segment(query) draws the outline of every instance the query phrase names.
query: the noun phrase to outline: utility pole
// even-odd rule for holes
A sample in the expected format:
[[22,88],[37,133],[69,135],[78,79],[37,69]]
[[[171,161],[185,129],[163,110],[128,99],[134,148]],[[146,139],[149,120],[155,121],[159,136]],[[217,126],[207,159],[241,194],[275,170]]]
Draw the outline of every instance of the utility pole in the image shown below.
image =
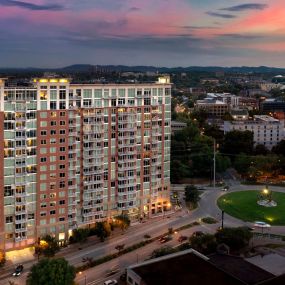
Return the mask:
[[213,171],[213,186],[215,190],[216,186],[216,141],[214,138],[214,150],[213,165],[214,163],[213,168],[214,168]]
[[222,210],[222,223],[221,227],[223,230],[224,226],[224,210]]

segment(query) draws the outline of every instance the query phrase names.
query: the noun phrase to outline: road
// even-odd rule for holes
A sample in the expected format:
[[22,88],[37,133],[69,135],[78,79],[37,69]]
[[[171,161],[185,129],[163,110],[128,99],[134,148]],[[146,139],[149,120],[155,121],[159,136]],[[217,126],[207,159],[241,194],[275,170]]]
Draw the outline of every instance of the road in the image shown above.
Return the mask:
[[[116,252],[115,246],[122,244],[129,246],[138,242],[144,239],[145,233],[153,237],[158,236],[167,232],[168,228],[177,228],[195,221],[207,216],[211,216],[218,220],[220,224],[217,224],[211,228],[213,232],[215,227],[220,225],[221,221],[221,212],[216,203],[217,199],[225,193],[219,188],[215,189],[206,187],[206,190],[202,194],[199,203],[199,207],[195,210],[190,212],[184,209],[168,217],[166,216],[148,220],[146,223],[134,225],[129,228],[125,234],[115,238],[106,240],[106,241],[75,252],[66,252],[62,251],[59,255],[63,255],[71,264],[77,266],[81,264],[84,257],[90,257],[97,259],[106,255]],[[105,275],[104,270],[112,268],[112,266],[118,266],[122,269],[131,264],[136,262],[137,256],[144,258],[160,245],[155,242],[154,243],[114,260],[96,267],[96,269],[90,269],[90,274],[85,271],[86,277],[86,282],[90,282],[94,280],[100,280],[98,284]],[[227,182],[230,187],[230,191],[257,190],[262,189],[262,186],[255,186],[242,185],[235,181],[231,183],[230,178]],[[224,226],[238,226],[245,225],[252,226],[252,224],[241,221],[226,214],[224,215]],[[25,273],[20,277],[16,279],[18,285],[24,285],[27,274],[27,272],[35,261],[25,264]],[[271,233],[280,234],[285,234],[285,227],[274,226],[270,230]],[[10,284],[7,281],[13,279],[10,273],[6,276],[0,277],[0,285]],[[189,234],[194,231],[201,230],[205,230],[205,225],[194,227],[189,230]],[[181,195],[184,190],[184,186],[178,186],[174,185],[173,190],[177,191]],[[275,191],[284,191],[283,187],[270,187]],[[81,276],[77,277],[83,279],[81,284],[85,284],[85,276]]]

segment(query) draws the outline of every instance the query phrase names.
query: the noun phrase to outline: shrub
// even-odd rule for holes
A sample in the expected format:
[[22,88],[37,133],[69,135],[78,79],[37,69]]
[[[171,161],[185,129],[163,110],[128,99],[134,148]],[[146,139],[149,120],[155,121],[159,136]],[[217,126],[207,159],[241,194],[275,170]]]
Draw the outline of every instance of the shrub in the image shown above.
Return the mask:
[[207,224],[213,224],[217,223],[217,220],[211,217],[204,217],[206,218],[202,218],[202,222],[206,223]]

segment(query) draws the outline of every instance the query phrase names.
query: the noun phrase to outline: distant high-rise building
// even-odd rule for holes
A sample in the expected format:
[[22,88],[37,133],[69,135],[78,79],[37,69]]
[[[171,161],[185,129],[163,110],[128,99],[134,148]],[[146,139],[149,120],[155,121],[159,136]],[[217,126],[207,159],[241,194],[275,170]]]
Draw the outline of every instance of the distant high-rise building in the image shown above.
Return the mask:
[[72,84],[68,79],[48,78],[35,79],[30,86],[7,87],[4,79],[0,80],[0,228],[0,248],[10,250],[25,247],[36,242],[41,237],[47,234],[54,235],[60,242],[68,239],[72,229],[92,225],[99,221],[104,221],[122,213],[128,214],[132,220],[146,217],[169,210],[170,173],[171,101],[171,85],[168,77],[161,78],[155,83],[133,84]]

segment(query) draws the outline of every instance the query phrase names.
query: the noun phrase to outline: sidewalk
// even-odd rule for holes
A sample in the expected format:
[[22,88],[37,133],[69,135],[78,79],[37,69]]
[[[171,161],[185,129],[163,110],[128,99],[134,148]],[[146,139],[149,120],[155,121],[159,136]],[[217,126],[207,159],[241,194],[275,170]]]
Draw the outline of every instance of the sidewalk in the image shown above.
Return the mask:
[[[141,229],[148,226],[151,223],[164,220],[172,217],[172,218],[181,214],[181,211],[176,212],[168,212],[161,215],[161,214],[154,216],[147,220],[144,220],[141,224],[140,222],[132,223],[126,232],[122,233],[121,229],[115,229],[112,233],[111,231],[111,236],[106,239],[105,242],[109,242],[123,235],[131,235],[131,233],[136,232],[138,228]],[[95,245],[100,244],[104,245],[104,241],[102,243],[97,236],[91,236],[83,243],[77,243],[71,244],[66,247],[62,248],[54,257],[65,257],[65,256],[82,250],[86,250],[87,248],[97,246]],[[15,267],[15,263],[13,264],[8,260],[4,268],[0,269],[0,280],[9,277],[12,273]],[[32,256],[32,258],[20,262],[14,261],[14,262],[23,264],[25,268],[25,271],[30,268],[31,268],[33,264],[37,262],[37,256]]]

